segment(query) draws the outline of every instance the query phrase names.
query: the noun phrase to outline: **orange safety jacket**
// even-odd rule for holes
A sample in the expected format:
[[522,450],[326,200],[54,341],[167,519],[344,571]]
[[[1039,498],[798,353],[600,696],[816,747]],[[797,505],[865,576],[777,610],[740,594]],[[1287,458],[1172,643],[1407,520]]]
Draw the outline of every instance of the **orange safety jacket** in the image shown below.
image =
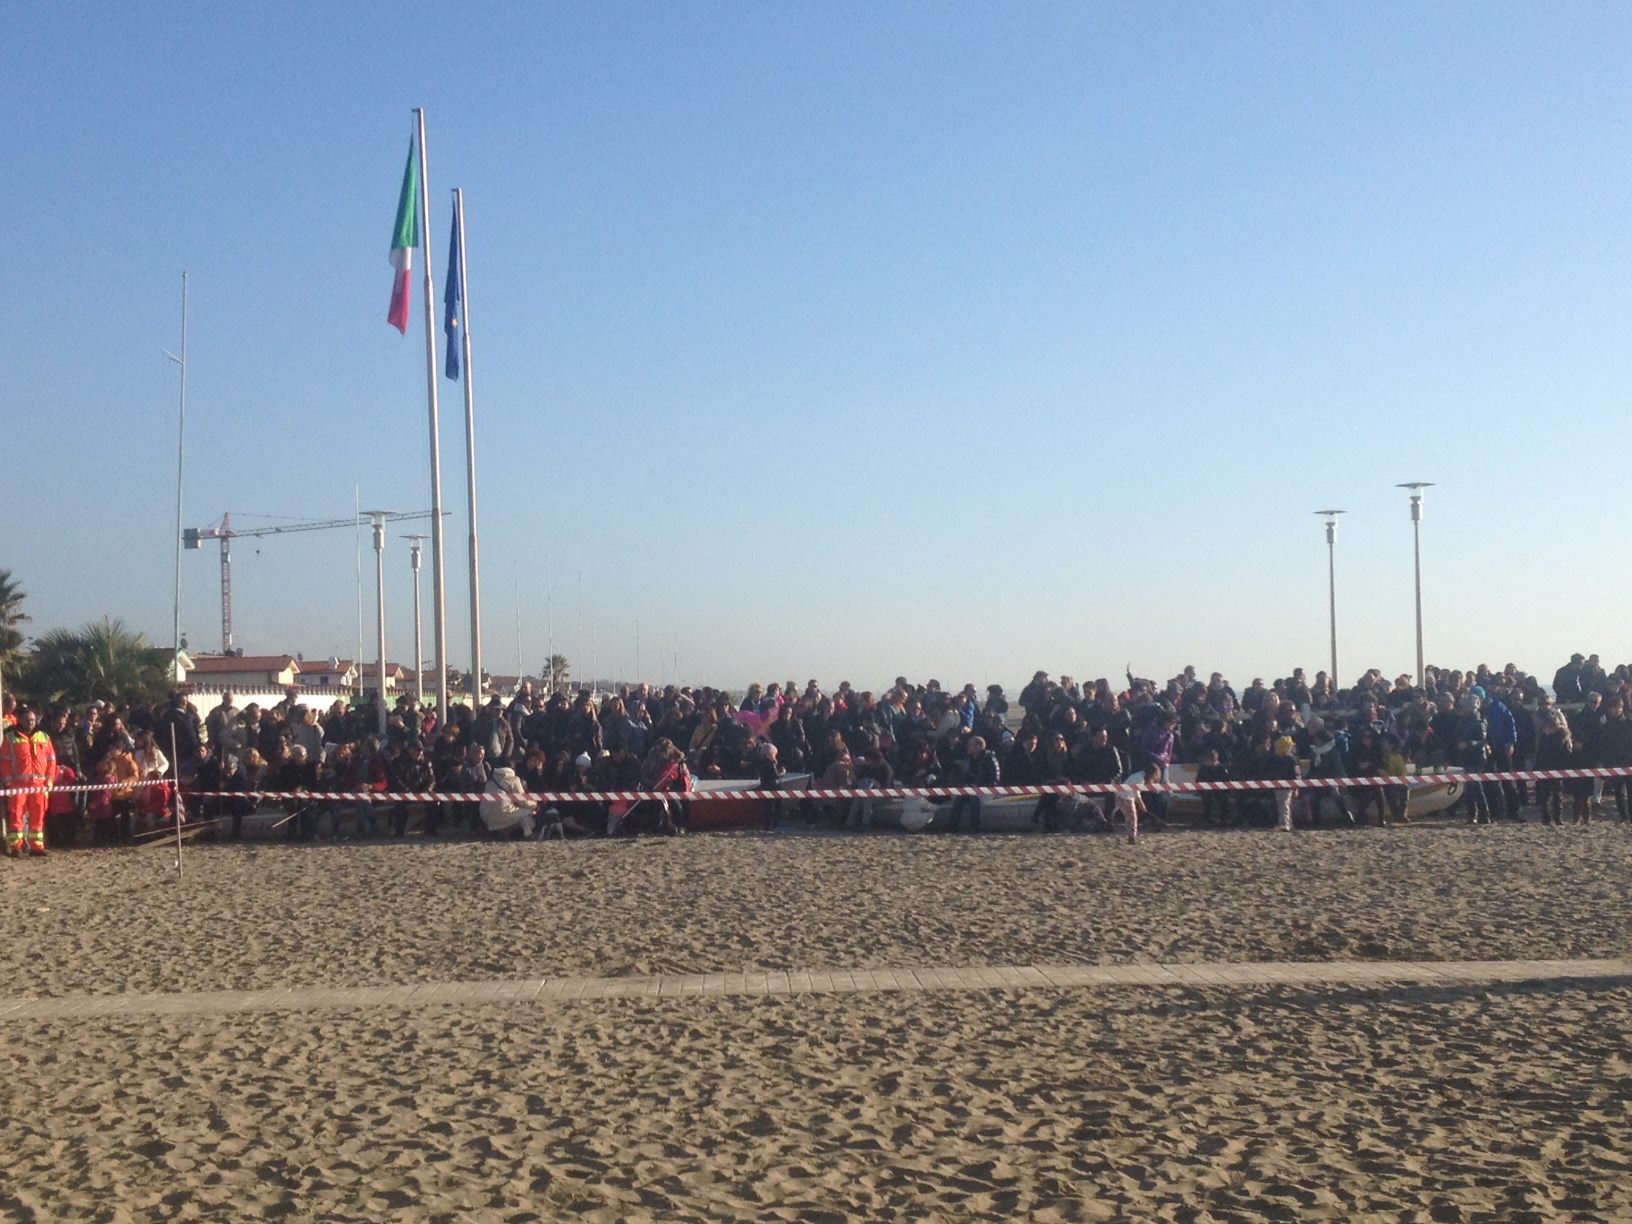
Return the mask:
[[56,779],[56,752],[51,738],[42,728],[30,733],[24,733],[14,728],[7,732],[0,750],[0,786],[48,785]]

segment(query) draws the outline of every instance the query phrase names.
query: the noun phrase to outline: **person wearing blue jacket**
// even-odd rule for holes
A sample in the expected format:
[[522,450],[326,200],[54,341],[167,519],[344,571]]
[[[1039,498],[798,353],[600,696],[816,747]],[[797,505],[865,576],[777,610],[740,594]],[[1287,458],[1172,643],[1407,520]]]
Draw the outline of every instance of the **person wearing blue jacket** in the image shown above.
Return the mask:
[[[1498,689],[1490,699],[1485,711],[1489,746],[1491,751],[1490,767],[1493,771],[1510,772],[1516,769],[1517,722],[1511,710],[1505,702],[1503,691]],[[1512,780],[1505,780],[1487,788],[1499,794],[1507,817],[1511,820],[1523,822],[1520,812],[1521,796],[1517,783]],[[1480,689],[1476,686],[1473,691],[1477,695]]]

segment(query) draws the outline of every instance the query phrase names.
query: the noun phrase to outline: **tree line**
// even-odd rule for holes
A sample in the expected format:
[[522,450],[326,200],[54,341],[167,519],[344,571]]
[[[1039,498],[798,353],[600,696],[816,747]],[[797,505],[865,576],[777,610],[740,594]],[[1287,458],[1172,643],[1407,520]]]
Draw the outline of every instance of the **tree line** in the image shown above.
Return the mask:
[[93,701],[148,701],[160,699],[173,685],[173,660],[170,650],[149,644],[144,635],[130,630],[122,621],[105,616],[78,629],[53,629],[28,644],[23,627],[30,620],[23,607],[26,596],[8,569],[0,568],[0,679],[7,695],[42,706],[57,704],[83,705]]

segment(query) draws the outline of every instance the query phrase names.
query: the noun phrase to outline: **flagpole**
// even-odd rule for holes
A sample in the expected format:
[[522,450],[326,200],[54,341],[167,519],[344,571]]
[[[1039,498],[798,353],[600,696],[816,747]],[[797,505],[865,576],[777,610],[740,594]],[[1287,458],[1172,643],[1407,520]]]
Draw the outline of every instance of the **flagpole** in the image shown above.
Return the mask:
[[481,624],[474,404],[468,265],[466,259],[465,209],[462,188],[454,188],[455,208],[458,221],[458,261],[463,312],[460,318],[464,361],[463,380],[466,438],[469,534],[469,564],[473,709],[480,705],[481,681],[483,673],[483,652]]
[[438,727],[445,727],[448,719],[446,610],[443,535],[443,510],[440,459],[440,425],[437,381],[433,275],[431,270],[430,223],[424,108],[414,108],[419,146],[421,233],[424,257],[423,278],[427,351],[427,374],[431,467],[431,524],[433,580],[433,631],[435,659]]
[[180,398],[178,418],[178,446],[175,557],[175,586],[173,634],[172,681],[173,685],[181,685],[183,678],[180,662],[181,650],[180,608],[182,587],[181,566],[183,507],[187,365],[187,315],[188,273],[184,270],[182,274],[181,313],[181,351],[179,357],[172,355],[172,359],[180,368]]

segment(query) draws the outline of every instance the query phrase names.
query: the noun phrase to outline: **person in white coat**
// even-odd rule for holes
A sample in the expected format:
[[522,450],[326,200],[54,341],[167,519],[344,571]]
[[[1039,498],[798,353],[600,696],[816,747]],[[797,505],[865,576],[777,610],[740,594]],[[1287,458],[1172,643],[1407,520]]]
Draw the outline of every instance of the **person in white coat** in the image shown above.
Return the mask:
[[514,770],[505,765],[494,769],[486,785],[483,798],[480,803],[480,816],[487,829],[494,833],[520,828],[523,837],[532,838],[535,832],[537,803],[525,797],[525,786]]

